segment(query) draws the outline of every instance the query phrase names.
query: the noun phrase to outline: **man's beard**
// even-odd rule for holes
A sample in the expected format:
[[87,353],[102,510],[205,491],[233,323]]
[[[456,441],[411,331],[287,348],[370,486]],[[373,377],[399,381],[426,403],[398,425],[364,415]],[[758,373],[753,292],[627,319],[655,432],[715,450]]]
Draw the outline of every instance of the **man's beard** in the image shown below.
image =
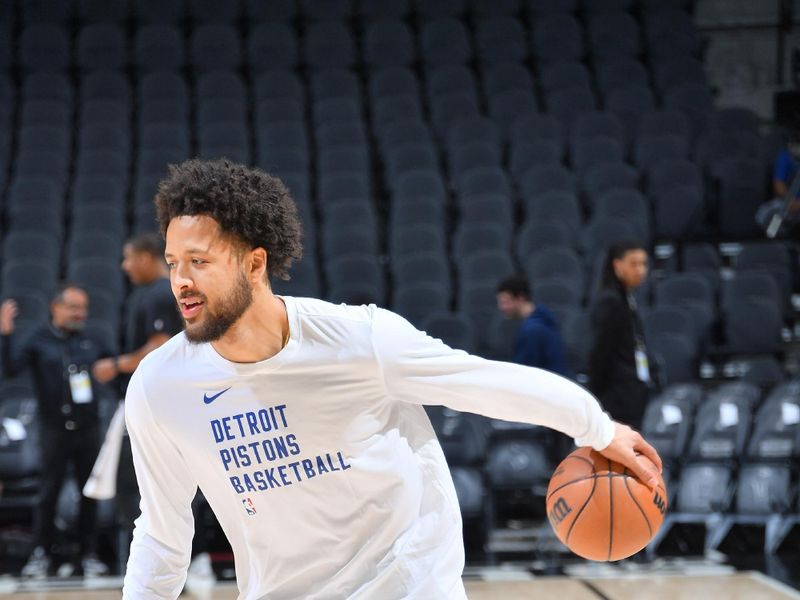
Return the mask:
[[253,291],[244,274],[240,271],[237,281],[230,293],[224,295],[224,299],[220,301],[218,312],[214,312],[209,304],[205,303],[203,319],[196,325],[187,324],[185,334],[188,341],[195,344],[217,341],[236,323],[253,302]]
[[62,329],[70,333],[77,333],[81,331],[85,328],[85,320],[68,320],[62,325]]

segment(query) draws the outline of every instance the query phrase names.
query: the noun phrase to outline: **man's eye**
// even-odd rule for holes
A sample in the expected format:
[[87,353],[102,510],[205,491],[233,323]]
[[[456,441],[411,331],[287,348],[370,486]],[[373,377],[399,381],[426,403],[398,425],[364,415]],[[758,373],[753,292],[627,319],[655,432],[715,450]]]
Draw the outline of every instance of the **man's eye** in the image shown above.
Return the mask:
[[193,264],[202,264],[207,262],[201,259],[192,259]]

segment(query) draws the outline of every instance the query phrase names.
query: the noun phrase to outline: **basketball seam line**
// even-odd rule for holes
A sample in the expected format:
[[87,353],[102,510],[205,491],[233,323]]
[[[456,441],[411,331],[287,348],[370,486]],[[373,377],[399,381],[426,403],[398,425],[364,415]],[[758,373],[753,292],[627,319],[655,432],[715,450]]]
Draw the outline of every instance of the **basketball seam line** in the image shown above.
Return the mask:
[[[565,461],[571,458],[575,459],[580,460],[588,464],[592,470],[592,475],[576,479],[565,483],[555,489],[550,493],[546,497],[546,502],[558,491],[564,487],[572,484],[578,482],[598,476],[597,474],[594,463],[584,457],[580,456],[575,456],[571,455],[564,458]],[[622,475],[616,473],[614,475]]]
[[628,482],[626,478],[625,483],[626,489],[632,500],[640,511],[648,527],[649,537],[652,537],[652,528],[650,524],[649,520],[645,512],[639,503],[637,499],[633,494],[629,487]]
[[595,466],[593,462],[586,458],[582,456],[568,456],[567,458],[577,459],[586,463],[592,468],[593,472],[595,471]]
[[572,532],[572,531],[577,521],[593,495],[596,487],[596,471],[594,463],[587,458],[570,454],[566,459],[575,458],[589,464],[592,471],[593,486],[591,492],[584,503],[579,510],[570,526],[565,541],[567,545]]
[[565,483],[554,489],[551,493],[547,495],[546,500],[548,502],[552,495],[569,485],[597,477],[608,477],[612,478],[617,477],[621,477],[630,478],[631,475],[624,474],[613,472],[615,473],[605,473],[589,475],[587,476],[578,478]]
[[568,544],[574,527],[578,521],[582,513],[590,501],[594,494],[596,488],[597,482],[597,477],[592,477],[593,481],[593,486],[591,492],[577,513],[570,526],[567,535],[565,539],[565,543]]

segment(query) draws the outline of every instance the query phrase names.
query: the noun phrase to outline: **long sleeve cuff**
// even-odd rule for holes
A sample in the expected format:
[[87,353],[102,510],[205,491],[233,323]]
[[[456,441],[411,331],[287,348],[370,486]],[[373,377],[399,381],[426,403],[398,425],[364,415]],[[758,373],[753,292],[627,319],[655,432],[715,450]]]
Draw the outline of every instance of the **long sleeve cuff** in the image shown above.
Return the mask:
[[604,449],[610,444],[613,439],[615,431],[615,426],[613,421],[604,412],[603,416],[594,420],[592,426],[585,436],[573,438],[577,446],[589,446],[599,451]]

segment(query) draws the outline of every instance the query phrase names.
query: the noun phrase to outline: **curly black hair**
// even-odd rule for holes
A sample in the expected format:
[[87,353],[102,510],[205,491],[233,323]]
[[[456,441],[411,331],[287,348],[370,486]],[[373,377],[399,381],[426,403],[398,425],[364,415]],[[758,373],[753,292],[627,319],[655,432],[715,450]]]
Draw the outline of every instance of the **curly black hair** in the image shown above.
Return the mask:
[[268,253],[268,274],[270,281],[274,278],[289,279],[289,272],[292,262],[302,257],[301,228],[296,206],[284,184],[278,179],[257,168],[235,164],[225,159],[215,160],[190,159],[179,165],[170,165],[167,177],[160,182],[155,199],[157,218],[162,236],[166,236],[167,228],[173,217],[207,215],[219,223],[221,232],[248,249],[263,247]]

